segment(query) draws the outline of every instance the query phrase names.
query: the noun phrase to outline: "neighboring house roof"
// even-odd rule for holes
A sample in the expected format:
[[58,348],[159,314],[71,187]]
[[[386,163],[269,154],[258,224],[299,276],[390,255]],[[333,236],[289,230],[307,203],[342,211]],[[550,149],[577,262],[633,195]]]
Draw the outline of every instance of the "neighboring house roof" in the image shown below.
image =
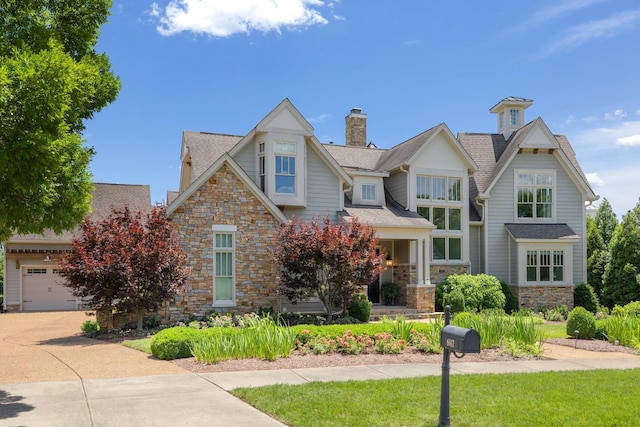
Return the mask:
[[[111,212],[112,208],[122,208],[126,205],[133,210],[138,210],[145,214],[149,213],[152,209],[150,191],[150,185],[144,185],[114,184],[104,183],[95,183],[92,194],[91,209],[89,216],[92,220],[98,220],[107,217]],[[66,231],[57,235],[51,230],[47,230],[42,234],[15,235],[7,243],[27,242],[40,243],[46,242],[57,243],[70,243],[74,233],[78,230],[77,226],[74,230]]]
[[383,226],[388,227],[424,228],[431,229],[436,228],[432,223],[415,212],[408,211],[389,196],[389,194],[385,192],[386,206],[377,206],[353,205],[349,199],[345,197],[345,210],[337,214],[343,218],[351,218],[356,217],[361,223],[377,227]]
[[225,153],[229,151],[244,138],[242,136],[203,132],[183,131],[183,156],[188,153],[191,163],[191,167],[190,184],[201,175],[218,159]]
[[567,224],[525,224],[507,223],[505,226],[510,235],[516,240],[576,240],[580,238]]
[[178,191],[170,190],[168,191],[167,192],[167,199],[166,204],[168,205],[172,203],[179,195],[180,194]]

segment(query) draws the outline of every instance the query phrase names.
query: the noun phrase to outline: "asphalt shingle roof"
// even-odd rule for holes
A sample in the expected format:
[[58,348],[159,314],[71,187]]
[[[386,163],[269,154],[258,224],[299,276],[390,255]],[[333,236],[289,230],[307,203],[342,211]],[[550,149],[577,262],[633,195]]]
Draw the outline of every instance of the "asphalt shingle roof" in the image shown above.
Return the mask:
[[[143,215],[149,213],[152,208],[149,185],[112,184],[106,183],[95,183],[95,188],[92,194],[92,202],[91,200],[92,211],[89,215],[92,220],[98,220],[107,216],[111,213],[111,208],[122,208],[126,205],[134,211],[141,211]],[[70,242],[76,229],[56,235],[52,230],[47,230],[42,234],[35,234],[19,235],[13,236],[11,240],[32,241],[35,243],[39,241],[47,241],[65,243]]]
[[574,239],[579,239],[579,236],[566,224],[523,224],[507,223],[505,226],[509,233],[516,239],[528,239],[551,240]]
[[202,132],[183,131],[183,140],[190,153],[192,171],[189,184],[194,181],[201,175],[219,158],[225,153],[231,150],[243,137],[241,136]]
[[386,206],[375,206],[353,205],[349,199],[345,197],[345,204],[344,211],[338,212],[338,215],[342,217],[357,217],[361,223],[373,226],[421,228],[436,228],[433,224],[415,212],[407,211],[387,194],[385,194],[386,198]]

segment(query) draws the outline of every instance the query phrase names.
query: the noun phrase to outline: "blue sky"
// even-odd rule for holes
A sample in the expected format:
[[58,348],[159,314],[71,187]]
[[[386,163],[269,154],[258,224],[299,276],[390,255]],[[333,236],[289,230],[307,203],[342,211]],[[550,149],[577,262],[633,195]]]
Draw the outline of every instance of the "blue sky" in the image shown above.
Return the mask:
[[390,147],[444,121],[453,132],[496,132],[496,117],[487,111],[501,99],[511,95],[535,100],[526,113],[526,122],[540,116],[554,133],[567,135],[596,193],[609,200],[619,218],[637,203],[640,193],[640,5],[634,0],[556,0],[529,2],[499,1],[279,0],[114,0],[111,19],[104,27],[96,49],[110,56],[113,70],[123,80],[119,98],[88,122],[84,137],[98,151],[91,165],[95,182],[151,184],[153,202],[165,200],[167,190],[178,188],[182,130],[189,130],[244,135],[283,99],[288,97],[313,126],[319,141],[344,144],[344,117],[356,106],[368,115],[368,138],[381,148]]

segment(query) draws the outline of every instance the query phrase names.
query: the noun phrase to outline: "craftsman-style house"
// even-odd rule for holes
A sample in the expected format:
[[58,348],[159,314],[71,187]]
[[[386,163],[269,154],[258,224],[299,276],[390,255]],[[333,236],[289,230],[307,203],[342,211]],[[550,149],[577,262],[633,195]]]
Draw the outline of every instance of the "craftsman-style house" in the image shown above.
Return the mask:
[[533,101],[509,96],[489,110],[497,115],[497,134],[460,133],[456,138],[443,122],[387,150],[366,142],[366,114],[355,108],[346,116],[346,145],[319,143],[310,124],[287,98],[245,135],[237,136],[215,133],[184,131],[181,149],[182,170],[179,191],[170,194],[167,212],[177,228],[193,269],[187,292],[169,306],[170,317],[179,318],[191,313],[202,314],[212,309],[227,312],[248,312],[267,306],[283,310],[290,308],[277,294],[277,268],[270,254],[277,241],[277,225],[294,215],[305,220],[328,216],[334,221],[347,221],[354,217],[375,227],[389,267],[368,288],[369,298],[378,303],[380,283],[391,280],[402,287],[398,303],[425,312],[434,311],[435,284],[451,273],[488,273],[510,284],[520,304],[527,307],[573,305],[573,285],[586,280],[585,204],[597,199],[578,163],[566,136],[553,135],[540,117],[526,124],[524,116]]

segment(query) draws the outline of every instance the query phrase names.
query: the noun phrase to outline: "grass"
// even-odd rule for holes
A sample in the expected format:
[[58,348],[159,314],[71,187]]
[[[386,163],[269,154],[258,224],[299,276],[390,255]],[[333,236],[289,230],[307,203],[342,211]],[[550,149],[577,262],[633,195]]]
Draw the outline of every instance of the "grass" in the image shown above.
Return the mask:
[[546,338],[567,338],[568,336],[566,333],[566,322],[547,322],[542,325],[538,326],[543,333]]
[[142,338],[144,339],[128,340],[121,342],[124,346],[151,354],[151,344],[152,338]]
[[[640,394],[640,369],[628,370],[615,370],[552,372],[528,374],[455,375],[451,377],[450,409],[451,425],[458,426],[624,426],[637,425],[640,414],[637,398]],[[299,385],[281,385],[235,389],[232,393],[288,425],[297,426],[438,426],[441,377],[424,377],[422,378],[322,383],[316,382]]]

